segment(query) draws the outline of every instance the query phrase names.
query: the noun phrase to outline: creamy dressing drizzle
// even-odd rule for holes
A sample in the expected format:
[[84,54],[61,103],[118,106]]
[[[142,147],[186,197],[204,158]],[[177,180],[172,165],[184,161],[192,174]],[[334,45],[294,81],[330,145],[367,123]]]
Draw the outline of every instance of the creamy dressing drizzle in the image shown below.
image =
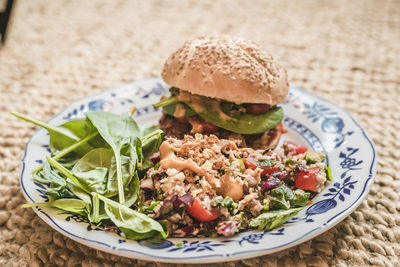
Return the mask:
[[190,102],[189,103],[192,105],[196,112],[204,112],[205,110],[205,101],[199,97],[197,97],[191,94],[184,91],[180,91],[180,93],[178,97],[177,96],[178,100]]
[[179,119],[180,118],[186,117],[185,116],[185,109],[183,104],[177,104],[173,115],[174,117]]
[[240,200],[243,196],[243,182],[239,179],[235,179],[228,173],[227,173],[222,176],[220,180],[222,185],[220,189],[218,191],[225,197],[231,197],[234,201]]
[[205,176],[206,180],[212,185],[210,186],[216,187],[221,186],[219,182],[211,175],[195,163],[192,159],[188,159],[184,160],[178,158],[175,154],[175,148],[165,141],[160,145],[160,166],[166,169],[175,169],[181,171],[185,169],[189,169],[194,172],[201,176]]
[[[243,196],[243,182],[239,179],[235,179],[227,173],[219,179],[215,179],[215,177],[208,173],[191,159],[187,159],[183,160],[178,158],[175,154],[176,149],[172,146],[165,140],[160,147],[160,166],[164,169],[175,169],[181,171],[185,169],[189,169],[194,172],[201,176],[204,176],[209,184],[226,198],[228,196],[235,200],[240,200]],[[236,144],[230,140],[227,145],[233,148],[237,148]]]
[[185,101],[189,102],[197,113],[204,112],[205,112],[205,109],[206,105],[211,103],[211,109],[217,112],[218,112],[219,116],[220,119],[225,121],[230,120],[236,120],[225,113],[222,110],[218,101],[208,101],[198,96],[196,96],[184,91],[180,91],[180,93],[178,97],[177,96],[178,100]]

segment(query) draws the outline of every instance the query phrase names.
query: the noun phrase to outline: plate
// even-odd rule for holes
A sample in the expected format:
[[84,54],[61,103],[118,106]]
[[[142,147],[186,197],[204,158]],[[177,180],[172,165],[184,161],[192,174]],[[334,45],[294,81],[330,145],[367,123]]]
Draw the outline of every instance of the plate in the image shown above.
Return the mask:
[[[333,181],[313,199],[313,204],[308,206],[283,226],[272,231],[261,232],[249,230],[228,238],[169,238],[161,244],[156,244],[145,241],[138,241],[127,240],[118,234],[107,232],[90,224],[86,218],[79,215],[69,214],[53,208],[34,208],[35,212],[50,226],[64,235],[87,246],[125,257],[164,262],[185,263],[203,263],[229,261],[259,256],[279,251],[291,247],[308,240],[326,231],[341,221],[353,211],[367,195],[376,172],[376,154],[374,146],[364,129],[349,113],[324,99],[297,88],[291,88],[288,96],[282,105],[285,113],[284,123],[289,132],[280,140],[291,140],[318,151],[327,152],[327,164],[332,168]],[[155,78],[135,82],[116,88],[111,89],[75,102],[49,120],[50,124],[57,125],[73,119],[84,118],[85,113],[89,111],[103,110],[121,114],[128,113],[133,104],[137,107],[135,118],[141,128],[156,124],[161,114],[160,110],[154,110],[151,104],[156,103],[162,95],[167,93],[168,87],[161,79]],[[40,129],[31,138],[27,144],[23,158],[20,184],[28,202],[46,202],[45,187],[33,181],[31,172],[49,153],[49,138],[45,130]]]

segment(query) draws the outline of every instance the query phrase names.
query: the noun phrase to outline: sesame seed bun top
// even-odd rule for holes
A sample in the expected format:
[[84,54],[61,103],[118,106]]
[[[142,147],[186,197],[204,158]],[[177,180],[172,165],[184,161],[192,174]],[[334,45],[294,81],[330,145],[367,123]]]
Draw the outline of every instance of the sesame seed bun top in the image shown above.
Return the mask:
[[170,55],[166,62],[162,73],[162,77],[165,82],[173,86],[191,93],[219,99],[240,104],[241,103],[260,103],[274,105],[283,101],[287,94],[289,88],[286,70],[275,61],[272,56],[260,50],[259,44],[239,38],[228,36],[207,36],[194,39],[190,41],[186,41],[182,47]]

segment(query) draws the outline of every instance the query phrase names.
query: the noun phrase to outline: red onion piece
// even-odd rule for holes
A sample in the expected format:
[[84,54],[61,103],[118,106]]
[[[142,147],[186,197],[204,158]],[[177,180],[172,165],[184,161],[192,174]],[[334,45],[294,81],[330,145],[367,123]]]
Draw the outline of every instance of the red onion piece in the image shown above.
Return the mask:
[[174,201],[177,195],[175,194],[171,194],[169,195],[165,198],[164,198],[163,202],[165,203],[169,201]]
[[142,180],[140,184],[140,189],[148,191],[153,191],[154,185],[153,186],[153,182],[150,178],[148,179]]
[[184,231],[186,235],[187,235],[193,232],[194,228],[193,225],[192,225],[182,228],[182,231]]
[[273,189],[277,187],[281,182],[281,180],[277,178],[272,177],[270,178],[262,185],[261,190],[263,192],[267,190]]
[[160,152],[156,152],[152,154],[149,158],[152,162],[154,165],[158,163],[160,160]]
[[272,177],[277,178],[281,180],[285,178],[287,175],[287,173],[283,171],[279,172],[276,172],[271,175]]
[[173,204],[175,208],[180,206],[181,204],[188,205],[190,206],[192,203],[194,198],[193,197],[190,193],[188,193],[184,195],[176,198],[173,202]]
[[224,222],[220,222],[216,228],[217,228],[217,233],[224,236],[230,236],[239,231],[239,227],[240,223],[237,221],[222,221]]
[[159,180],[160,180],[161,176],[159,174],[155,174],[153,178],[153,181],[156,182]]

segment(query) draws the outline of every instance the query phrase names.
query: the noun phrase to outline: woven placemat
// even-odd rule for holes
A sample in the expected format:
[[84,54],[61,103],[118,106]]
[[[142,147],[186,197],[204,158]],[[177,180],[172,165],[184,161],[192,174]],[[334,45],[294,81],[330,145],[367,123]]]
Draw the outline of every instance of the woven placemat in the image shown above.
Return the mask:
[[6,45],[0,51],[0,266],[86,266],[169,265],[122,258],[86,247],[66,238],[49,227],[30,209],[20,208],[24,201],[19,185],[20,162],[25,144],[36,128],[9,115],[7,111],[16,110],[42,120],[46,120],[76,99],[135,80],[158,76],[167,55],[188,39],[204,34],[221,33],[236,35],[260,42],[265,49],[273,52],[287,69],[292,84],[327,98],[348,110],[364,126],[375,143],[379,156],[378,173],[369,195],[355,211],[342,222],[327,232],[303,244],[271,255],[230,263],[221,263],[214,266],[363,266],[369,264],[379,266],[400,266],[400,140],[400,1],[394,1],[190,1],[35,1],[21,0],[15,5]]

